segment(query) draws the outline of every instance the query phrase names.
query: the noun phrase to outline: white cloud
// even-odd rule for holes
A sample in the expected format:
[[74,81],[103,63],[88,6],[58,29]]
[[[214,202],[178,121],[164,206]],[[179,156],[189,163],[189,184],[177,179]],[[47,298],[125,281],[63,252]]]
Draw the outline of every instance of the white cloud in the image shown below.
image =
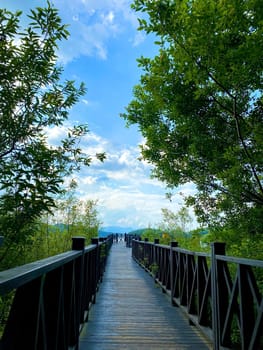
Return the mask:
[[131,168],[135,167],[139,164],[138,161],[138,156],[139,156],[138,152],[138,148],[128,148],[130,149],[125,149],[121,150],[120,155],[119,153],[118,163],[121,164],[125,165]]
[[95,152],[103,146],[103,150],[107,153],[107,160],[103,163],[93,163],[89,168],[82,169],[81,173],[74,175],[79,185],[78,189],[80,198],[85,199],[93,199],[99,201],[98,207],[102,221],[104,226],[115,225],[137,227],[143,227],[154,226],[160,223],[162,219],[161,208],[166,208],[176,212],[183,206],[183,195],[193,194],[195,189],[193,185],[187,184],[177,189],[171,202],[166,198],[165,194],[167,191],[165,185],[156,179],[151,179],[149,175],[151,171],[149,165],[138,161],[139,149],[135,147],[123,147],[122,149],[116,148],[109,141],[94,133],[90,133],[86,140],[90,145],[86,148],[91,152]]
[[86,105],[90,105],[90,102],[86,99],[82,99],[81,101]]
[[145,33],[141,32],[137,32],[134,37],[131,41],[132,41],[132,45],[135,47],[138,46],[144,42],[146,37]]
[[[165,185],[156,179],[150,178],[150,173],[151,167],[145,162],[138,161],[139,152],[139,148],[131,146],[115,146],[108,140],[90,131],[83,139],[82,144],[82,149],[90,155],[94,155],[99,152],[106,152],[107,158],[105,162],[94,161],[91,166],[83,169],[78,173],[73,175],[78,184],[78,194],[81,199],[99,199],[99,209],[104,226],[117,224],[123,226],[142,227],[153,226],[161,222],[161,208],[166,208],[176,212],[184,205],[183,197],[195,194],[195,187],[191,184],[186,184],[177,189],[172,198],[171,202],[166,198],[165,194],[167,190]],[[67,127],[55,127],[48,130],[49,141],[54,144],[59,139],[65,135]]]
[[167,208],[174,211],[179,210],[179,205],[169,203],[165,199],[163,194],[156,194],[146,193],[139,191],[134,192],[129,190],[123,191],[120,189],[113,189],[110,187],[106,187],[103,192],[97,192],[96,194],[100,204],[100,211],[104,220],[104,225],[113,225],[112,218],[114,217],[115,222],[121,223],[132,227],[146,227],[149,225],[153,226],[158,225],[161,221],[161,208]]
[[79,180],[80,183],[84,185],[91,185],[95,184],[97,179],[95,178],[97,177],[88,176],[87,177],[81,178]]
[[89,132],[86,136],[85,134],[84,140],[87,142],[93,142],[99,144],[108,144],[108,141],[97,134],[96,134],[93,132]]
[[113,11],[109,11],[109,12],[105,14],[106,13],[103,13],[101,14],[102,22],[105,26],[112,25],[114,21],[115,15],[114,17],[114,13]]
[[65,126],[54,126],[45,129],[45,135],[46,133],[48,143],[52,145],[57,145],[61,139],[63,139],[67,134],[68,128]]
[[62,63],[65,64],[83,55],[88,56],[96,56],[103,60],[107,59],[108,55],[108,46],[111,40],[125,31],[129,31],[132,38],[133,47],[143,43],[145,36],[141,33],[137,33],[138,22],[137,15],[130,7],[131,0],[92,0],[88,1],[80,0],[53,0],[55,6],[59,8],[60,14],[64,22],[70,24],[69,30],[71,35],[68,41],[60,44],[59,58]]

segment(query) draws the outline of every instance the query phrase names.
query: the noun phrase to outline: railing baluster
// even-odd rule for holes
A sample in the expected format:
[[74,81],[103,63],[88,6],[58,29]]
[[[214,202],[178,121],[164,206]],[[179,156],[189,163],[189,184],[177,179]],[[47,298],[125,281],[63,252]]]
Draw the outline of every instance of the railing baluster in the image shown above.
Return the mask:
[[[171,300],[172,304],[179,306],[187,313],[191,323],[196,324],[212,342],[215,350],[231,348],[239,330],[239,345],[241,350],[258,350],[263,347],[263,307],[262,290],[259,289],[260,281],[256,281],[251,265],[263,270],[263,262],[258,260],[252,260],[225,256],[225,243],[218,242],[211,244],[211,254],[193,252],[179,248],[173,241],[170,246],[161,245],[156,240],[152,245],[153,262],[158,265],[158,270],[154,278],[160,284],[162,291],[171,293]],[[132,252],[135,259],[142,264],[142,256],[136,252],[146,250],[139,241],[133,241]],[[237,273],[234,277],[231,265],[237,265]],[[233,322],[236,317],[238,324],[238,329]],[[147,242],[147,250],[151,243]]]
[[220,280],[219,279],[221,276],[217,262],[216,255],[225,255],[225,243],[215,242],[217,243],[212,243],[211,248],[212,246],[211,276],[212,281],[211,286],[212,308],[212,324],[213,334],[214,350],[219,350],[221,341],[220,340],[220,309],[222,305],[219,304],[221,299],[219,294],[219,290]]
[[[85,239],[81,237],[74,237],[72,241],[72,251],[29,264],[5,271],[0,272],[0,296],[14,291],[14,296],[6,325],[0,343],[0,350],[28,349],[37,350],[67,350],[71,346],[77,349],[81,324],[87,320],[86,314],[90,307],[91,301],[94,302],[98,284],[101,280],[101,276],[104,270],[108,251],[112,243],[112,237],[104,240],[95,246],[85,247]],[[105,245],[105,249],[99,248]]]
[[176,272],[175,265],[175,253],[173,248],[174,248],[178,247],[178,243],[174,241],[170,243],[170,277],[171,295],[171,301],[172,305],[176,306],[178,305],[174,302],[175,290],[175,270]]

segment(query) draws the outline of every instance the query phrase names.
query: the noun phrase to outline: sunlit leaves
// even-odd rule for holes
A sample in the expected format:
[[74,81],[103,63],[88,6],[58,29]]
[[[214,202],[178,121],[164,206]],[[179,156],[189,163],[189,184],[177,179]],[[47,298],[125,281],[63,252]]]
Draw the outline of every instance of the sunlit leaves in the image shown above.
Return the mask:
[[[142,148],[142,156],[156,166],[153,173],[171,187],[191,181],[195,183],[199,192],[194,198],[189,198],[188,203],[194,205],[201,220],[210,223],[232,223],[245,213],[252,218],[255,212],[263,210],[263,189],[262,178],[263,168],[262,139],[262,89],[263,11],[259,9],[260,1],[231,1],[199,0],[163,1],[135,0],[132,6],[136,11],[144,13],[143,19],[139,21],[140,29],[155,35],[157,39],[155,43],[159,46],[159,54],[153,58],[138,58],[138,64],[144,70],[139,83],[134,89],[134,98],[127,107],[127,113],[123,115],[128,124],[137,123],[146,141]],[[262,225],[255,222],[256,231],[262,230]]]
[[[11,237],[16,236],[20,231],[25,233],[35,219],[45,212],[49,211],[55,204],[55,196],[63,191],[63,182],[66,176],[80,169],[81,164],[90,165],[92,158],[82,150],[80,144],[81,140],[88,132],[87,125],[81,125],[73,126],[68,130],[68,134],[54,145],[48,143],[48,129],[55,127],[65,128],[65,123],[68,119],[70,110],[86,92],[83,82],[77,87],[74,81],[62,81],[63,68],[57,64],[57,51],[60,41],[67,38],[69,33],[58,14],[59,13],[48,0],[46,7],[31,10],[27,27],[23,29],[20,23],[22,12],[12,13],[0,8],[0,173],[1,177],[0,186],[0,229],[6,236],[10,232]],[[98,159],[103,160],[103,156],[99,154]]]

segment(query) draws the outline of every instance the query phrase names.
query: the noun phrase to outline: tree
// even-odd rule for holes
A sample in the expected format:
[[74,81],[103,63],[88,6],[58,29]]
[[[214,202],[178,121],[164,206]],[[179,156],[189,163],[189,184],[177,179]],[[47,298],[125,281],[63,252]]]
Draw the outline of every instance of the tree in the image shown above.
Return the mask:
[[[60,253],[71,249],[72,245],[72,236],[79,236],[86,238],[85,244],[87,245],[91,244],[91,238],[98,237],[99,229],[101,223],[99,219],[97,207],[98,201],[90,199],[86,200],[79,200],[73,193],[66,198],[60,199],[53,216],[42,217],[38,225],[37,234],[32,237],[33,243],[29,248],[33,249],[32,260],[39,259],[40,252],[43,252],[41,258]],[[39,246],[36,245],[40,242]]]
[[[79,146],[80,139],[88,132],[87,125],[77,125],[68,129],[68,133],[58,146],[50,146],[47,141],[47,128],[62,126],[69,117],[69,110],[86,91],[82,82],[78,88],[73,81],[60,81],[64,69],[57,64],[57,57],[58,43],[69,36],[66,25],[62,24],[57,10],[47,1],[47,6],[43,8],[35,8],[28,16],[30,22],[26,28],[20,28],[20,21],[22,12],[11,13],[5,9],[0,9],[0,177],[0,225],[1,231],[12,242],[18,243],[25,238],[32,223],[37,218],[55,206],[55,196],[63,191],[63,181],[66,176],[79,169],[81,164],[90,165],[91,157],[83,152]],[[103,160],[105,155],[98,153],[97,158]]]
[[67,232],[67,240],[65,250],[69,248],[71,244],[72,236],[82,236],[86,238],[86,243],[87,245],[91,243],[91,239],[98,236],[99,228],[102,223],[99,219],[99,215],[97,207],[98,200],[87,199],[87,200],[79,200],[73,192],[67,198],[63,198],[59,200],[57,204],[57,208],[54,213],[54,217],[50,221],[63,227],[63,231]]
[[98,237],[99,229],[102,223],[99,219],[99,215],[97,207],[98,201],[90,199],[84,200],[78,199],[76,193],[77,183],[73,180],[65,191],[56,201],[56,206],[51,212],[46,212],[29,226],[23,241],[21,238],[14,243],[7,244],[1,249],[0,262],[0,270],[4,270],[16,266],[24,264],[64,252],[70,250],[72,246],[72,236],[79,236],[85,237],[87,245],[91,244],[91,238]]
[[193,220],[189,213],[189,212],[188,208],[184,207],[182,207],[178,212],[174,212],[166,208],[161,208],[162,214],[162,221],[160,224],[160,229],[164,232],[168,233],[170,241],[171,240],[178,240],[179,237],[183,237],[189,230],[189,226],[192,222]]
[[162,1],[134,0],[132,7],[136,10],[146,14],[145,18],[139,19],[140,29],[156,36],[160,54],[153,58],[141,57],[138,61],[143,71],[140,82],[134,89],[134,98],[130,103],[122,117],[126,119],[128,124],[137,123],[146,141],[141,148],[142,157],[155,165],[153,175],[165,182],[171,188],[190,182],[196,184],[197,194],[187,198],[186,203],[194,206],[200,221],[204,224],[235,227],[236,231],[241,230],[254,233],[263,231],[263,185],[262,181],[263,167],[263,108],[262,87],[263,13],[260,0],[235,1],[201,0]]

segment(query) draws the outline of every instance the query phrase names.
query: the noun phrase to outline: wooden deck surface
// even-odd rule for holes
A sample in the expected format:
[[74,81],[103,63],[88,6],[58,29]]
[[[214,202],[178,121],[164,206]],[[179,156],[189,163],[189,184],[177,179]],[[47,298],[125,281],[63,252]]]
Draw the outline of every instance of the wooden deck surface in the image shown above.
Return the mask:
[[210,343],[206,339],[201,336],[196,327],[190,326],[187,320],[178,308],[172,306],[167,297],[162,292],[160,288],[155,285],[153,280],[131,257],[131,249],[124,246],[124,243],[118,243],[113,245],[109,257],[105,274],[97,298],[96,304],[92,307],[88,321],[81,334],[79,350],[113,350],[117,349],[142,350],[167,350],[171,349],[176,350],[182,349],[207,350],[212,348]]

